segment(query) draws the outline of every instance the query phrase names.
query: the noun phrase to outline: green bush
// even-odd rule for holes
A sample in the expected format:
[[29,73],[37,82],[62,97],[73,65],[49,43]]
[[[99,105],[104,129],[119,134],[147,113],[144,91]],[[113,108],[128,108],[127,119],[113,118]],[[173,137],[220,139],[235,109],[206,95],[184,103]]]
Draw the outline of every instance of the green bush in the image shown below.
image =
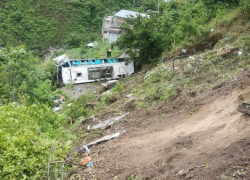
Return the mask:
[[87,117],[88,117],[89,113],[89,111],[87,107],[88,102],[90,101],[90,97],[83,95],[77,98],[77,99],[72,101],[72,105],[69,107],[65,107],[65,114],[67,114],[67,116],[73,119],[74,120],[75,120],[82,116]]
[[[0,122],[1,126],[0,133],[0,179],[45,179],[47,168],[46,164],[47,164],[52,145],[56,147],[51,155],[53,161],[57,157],[57,153],[67,152],[69,143],[67,145],[66,140],[70,137],[68,131],[64,127],[64,125],[66,118],[51,111],[50,108],[36,106],[34,105],[28,107],[20,106],[14,104],[10,104],[5,106],[0,106]],[[63,139],[65,143],[61,143]]]
[[121,93],[124,87],[122,86],[124,85],[118,82],[115,86],[115,87],[112,88],[112,92],[117,93]]
[[55,75],[55,71],[54,62],[41,63],[39,59],[34,57],[30,51],[26,51],[25,47],[21,46],[20,47],[5,49],[0,49],[0,77],[1,75],[0,84],[0,97],[2,97],[0,103],[7,103],[11,102],[16,101],[24,105],[30,105],[36,103],[40,103],[48,105],[52,107],[53,105],[53,98],[51,94],[55,89],[56,82]]
[[[122,9],[130,9],[133,5],[131,1],[119,1],[79,0],[71,1],[67,0],[56,1],[46,0],[41,1],[2,1],[1,4],[0,19],[1,23],[0,28],[0,47],[6,47],[17,46],[24,43],[30,51],[31,50],[41,57],[48,52],[49,48],[57,46],[67,48],[65,47],[75,48],[92,41],[101,39],[101,35],[102,21],[104,16],[113,14],[111,13]],[[140,6],[141,2],[137,5]]]
[[248,11],[250,10],[250,1],[248,0],[241,0],[240,3],[240,4],[243,9],[243,10]]
[[172,82],[174,78],[176,75],[172,68],[165,68],[161,66],[158,66],[154,71],[148,72],[146,76],[144,78],[144,82],[142,83],[142,87],[138,87],[134,90],[131,92],[133,93],[141,99],[144,99],[144,103],[149,105],[150,104],[157,101],[164,101],[169,100],[169,98],[174,96],[176,93],[176,86],[174,82]]

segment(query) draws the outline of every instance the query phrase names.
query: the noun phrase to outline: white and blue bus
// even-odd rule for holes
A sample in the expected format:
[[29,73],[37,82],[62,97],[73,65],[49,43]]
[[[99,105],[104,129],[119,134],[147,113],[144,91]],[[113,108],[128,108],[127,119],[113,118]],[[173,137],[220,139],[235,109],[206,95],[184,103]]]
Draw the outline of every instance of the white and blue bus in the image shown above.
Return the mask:
[[57,63],[56,68],[57,66],[57,77],[60,82],[64,84],[72,83],[74,84],[91,82],[103,80],[119,79],[125,76],[128,76],[134,73],[134,65],[133,61],[122,58],[107,58],[103,59],[66,59],[61,61]]

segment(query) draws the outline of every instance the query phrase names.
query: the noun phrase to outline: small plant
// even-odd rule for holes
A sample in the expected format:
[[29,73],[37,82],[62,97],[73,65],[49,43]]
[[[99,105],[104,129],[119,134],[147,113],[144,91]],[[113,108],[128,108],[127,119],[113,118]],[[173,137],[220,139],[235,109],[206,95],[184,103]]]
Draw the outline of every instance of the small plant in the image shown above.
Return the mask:
[[112,92],[117,93],[121,93],[123,89],[124,88],[122,84],[118,82],[114,88],[112,88]]
[[116,99],[115,95],[111,94],[107,95],[106,95],[101,98],[101,101],[103,105],[109,105],[117,101],[117,97]]
[[166,163],[165,164],[164,160],[158,168],[158,171],[162,173],[164,172],[164,170]]
[[205,165],[206,168],[209,168],[209,164],[207,162]]
[[73,80],[70,80],[70,82],[66,84],[66,88],[69,90],[74,90],[74,85]]
[[131,176],[126,179],[128,180],[141,180],[142,178],[141,172],[139,175],[134,174],[130,175]]
[[74,120],[75,120],[82,116],[87,117],[88,117],[89,113],[89,109],[88,109],[87,105],[89,101],[90,97],[83,95],[78,98],[78,99],[73,101],[71,106],[69,107],[65,107],[65,111],[64,109],[65,114],[67,114],[67,116],[73,119]]
[[137,101],[136,105],[137,107],[137,108],[141,109],[147,107],[147,104],[145,102],[141,101]]

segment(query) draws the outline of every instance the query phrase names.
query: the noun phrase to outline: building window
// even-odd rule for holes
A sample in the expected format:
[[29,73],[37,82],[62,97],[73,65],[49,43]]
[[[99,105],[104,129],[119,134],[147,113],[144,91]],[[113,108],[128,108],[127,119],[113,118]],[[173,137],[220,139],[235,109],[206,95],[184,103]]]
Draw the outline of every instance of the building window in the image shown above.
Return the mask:
[[103,28],[103,32],[106,33],[107,33],[107,28]]

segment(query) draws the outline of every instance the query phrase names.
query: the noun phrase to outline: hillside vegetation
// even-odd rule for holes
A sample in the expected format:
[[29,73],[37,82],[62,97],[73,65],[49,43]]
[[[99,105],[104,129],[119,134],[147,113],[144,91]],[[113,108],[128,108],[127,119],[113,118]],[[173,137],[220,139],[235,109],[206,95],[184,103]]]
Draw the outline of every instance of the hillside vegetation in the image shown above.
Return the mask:
[[[168,3],[161,2],[161,13],[152,12],[149,18],[143,18],[139,17],[128,20],[123,29],[127,33],[124,33],[117,43],[118,46],[127,48],[133,58],[142,64],[150,62],[158,62],[160,56],[167,56],[166,58],[173,56],[179,55],[181,49],[187,49],[187,53],[190,54],[207,49],[211,48],[222,38],[227,36],[227,30],[223,26],[230,28],[233,26],[236,28],[241,27],[245,25],[245,20],[242,24],[234,25],[232,17],[236,19],[235,14],[239,13],[246,21],[250,18],[247,13],[249,8],[249,3],[246,1],[207,1],[203,0],[183,1],[177,1],[179,0]],[[216,29],[215,33],[211,34],[211,29]],[[242,9],[245,9],[244,14]]]
[[156,2],[152,3],[154,1],[134,1],[118,0],[120,1],[112,0],[107,1],[99,0],[72,0],[52,1],[48,0],[38,1],[34,0],[24,1],[12,1],[0,1],[0,16],[1,24],[0,28],[1,32],[0,39],[0,47],[8,47],[22,45],[26,45],[27,49],[33,51],[37,55],[42,56],[48,51],[50,47],[61,47],[65,49],[82,46],[94,40],[101,40],[101,29],[104,16],[109,15],[122,9],[135,9],[139,7],[144,7],[139,9],[142,11],[149,9],[156,6]]
[[0,47],[4,47],[17,46],[24,43],[28,49],[33,51],[38,55],[42,55],[48,51],[49,47],[54,47],[56,46],[66,48],[78,47],[83,44],[91,41],[100,39],[102,22],[103,17],[121,8],[127,8],[131,7],[131,3],[124,1],[102,1],[98,0],[92,1],[83,0],[85,1],[75,0],[51,1],[47,0],[39,1],[32,0],[30,1],[2,1],[0,10],[1,24],[0,28],[1,32],[0,39]]
[[[191,115],[199,107],[193,106],[198,99],[189,97],[198,97],[204,93],[217,88],[237,78],[243,78],[238,73],[243,71],[249,63],[250,37],[249,33],[250,23],[250,4],[248,0],[209,1],[201,0],[193,0],[187,1],[173,0],[168,3],[160,2],[160,13],[150,12],[150,18],[143,19],[139,17],[129,20],[123,27],[124,33],[116,44],[117,53],[127,50],[136,63],[143,65],[142,70],[133,76],[121,80],[111,91],[109,95],[102,95],[99,89],[96,94],[83,95],[76,100],[68,99],[67,103],[73,102],[71,106],[64,107],[64,111],[58,113],[52,112],[54,96],[65,95],[57,87],[54,64],[50,61],[44,62],[40,58],[52,47],[66,48],[73,56],[81,57],[98,56],[104,50],[101,42],[97,51],[82,49],[88,41],[99,41],[101,37],[101,27],[103,17],[121,9],[129,9],[144,12],[149,9],[157,10],[157,4],[154,0],[138,1],[104,1],[100,0],[90,1],[83,0],[43,1],[0,1],[0,10],[0,48],[0,123],[2,127],[0,131],[0,179],[67,179],[75,173],[75,177],[86,176],[86,174],[78,173],[77,169],[83,167],[79,164],[80,158],[76,155],[69,159],[68,154],[71,148],[82,144],[82,140],[87,134],[86,128],[81,125],[83,120],[93,115],[98,115],[112,112],[117,115],[127,111],[150,114],[154,107],[159,107],[160,111],[166,114],[175,110],[181,103],[185,102],[183,108],[187,108]],[[131,93],[137,98],[133,102],[123,97]],[[133,119],[133,124],[139,127],[142,123],[142,119]],[[143,178],[138,176],[130,175],[127,179]],[[103,174],[110,178],[106,170]],[[182,49],[186,50],[185,54]]]

